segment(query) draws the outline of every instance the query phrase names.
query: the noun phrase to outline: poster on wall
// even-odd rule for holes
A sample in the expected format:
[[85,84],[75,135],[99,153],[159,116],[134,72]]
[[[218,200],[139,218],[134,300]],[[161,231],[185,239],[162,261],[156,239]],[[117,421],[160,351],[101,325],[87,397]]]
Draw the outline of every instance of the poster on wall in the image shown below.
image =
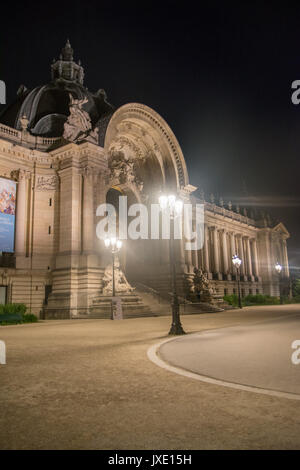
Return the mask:
[[16,198],[16,184],[14,181],[3,178],[0,177],[0,252],[14,252],[15,220]]

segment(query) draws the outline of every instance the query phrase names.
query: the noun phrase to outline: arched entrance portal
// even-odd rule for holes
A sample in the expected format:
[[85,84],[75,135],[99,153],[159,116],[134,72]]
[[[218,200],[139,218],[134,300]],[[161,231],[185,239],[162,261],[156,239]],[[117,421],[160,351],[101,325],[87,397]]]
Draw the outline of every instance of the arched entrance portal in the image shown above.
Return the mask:
[[[162,192],[170,192],[179,194],[185,201],[189,200],[189,194],[194,188],[189,186],[188,175],[184,158],[180,147],[175,136],[165,121],[152,109],[140,104],[133,103],[121,107],[115,112],[110,121],[106,131],[104,148],[108,158],[109,176],[109,186],[107,202],[112,201],[114,207],[119,195],[128,195],[128,205],[139,201],[148,207],[148,213],[151,204],[158,204],[158,198]],[[170,290],[168,240],[141,240],[124,241],[123,268],[129,282],[139,281],[159,290]],[[184,272],[185,266],[184,254],[179,247],[177,260],[179,267],[178,271]]]
[[[139,280],[139,276],[141,264],[144,262],[145,246],[145,240],[132,240],[129,238],[123,241],[122,249],[118,255],[121,269],[125,274],[127,279],[133,284]],[[133,191],[125,187],[122,188],[115,186],[107,190],[106,199],[106,203],[113,205],[116,211],[117,217],[117,237],[120,237],[119,226],[119,198],[122,196],[127,198],[127,208],[134,204],[138,203],[137,195],[134,194]],[[127,215],[127,228],[133,218]]]

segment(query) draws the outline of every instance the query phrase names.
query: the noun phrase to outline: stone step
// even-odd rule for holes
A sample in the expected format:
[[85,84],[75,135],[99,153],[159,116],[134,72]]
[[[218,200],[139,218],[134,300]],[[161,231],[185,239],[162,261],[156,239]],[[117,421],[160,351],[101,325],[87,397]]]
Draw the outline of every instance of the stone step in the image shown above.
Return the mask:
[[[120,295],[122,306],[123,318],[133,318],[149,316],[153,316],[153,313],[148,305],[144,303],[141,297],[135,293],[130,294]],[[93,302],[89,313],[88,318],[111,318],[111,306],[112,296],[99,295],[93,299]]]

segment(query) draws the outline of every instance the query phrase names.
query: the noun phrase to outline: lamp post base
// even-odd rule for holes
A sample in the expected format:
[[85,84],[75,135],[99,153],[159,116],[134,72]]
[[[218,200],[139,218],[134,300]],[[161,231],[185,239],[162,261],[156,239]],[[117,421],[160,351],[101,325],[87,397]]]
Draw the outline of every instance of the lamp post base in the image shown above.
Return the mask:
[[174,301],[176,302],[172,305],[172,324],[170,330],[168,334],[171,335],[182,335],[186,334],[185,331],[184,331],[180,321],[179,311],[179,307],[178,302]]
[[171,328],[168,334],[169,335],[183,335],[187,333],[183,330],[181,323],[178,324],[173,324],[172,323]]

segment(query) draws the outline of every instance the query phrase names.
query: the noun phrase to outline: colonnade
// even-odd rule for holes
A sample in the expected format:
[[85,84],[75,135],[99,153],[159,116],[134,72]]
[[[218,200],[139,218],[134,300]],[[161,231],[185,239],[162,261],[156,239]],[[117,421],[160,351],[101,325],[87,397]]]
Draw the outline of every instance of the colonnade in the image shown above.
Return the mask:
[[[185,259],[186,263],[198,268],[202,268],[207,273],[212,273],[218,280],[226,279],[230,279],[232,275],[237,274],[232,262],[232,257],[237,254],[242,261],[240,272],[247,280],[254,281],[260,274],[258,259],[258,251],[256,238],[237,233],[216,227],[206,225],[205,228],[203,247],[198,251],[187,253]],[[191,263],[189,263],[189,258],[191,258]]]

